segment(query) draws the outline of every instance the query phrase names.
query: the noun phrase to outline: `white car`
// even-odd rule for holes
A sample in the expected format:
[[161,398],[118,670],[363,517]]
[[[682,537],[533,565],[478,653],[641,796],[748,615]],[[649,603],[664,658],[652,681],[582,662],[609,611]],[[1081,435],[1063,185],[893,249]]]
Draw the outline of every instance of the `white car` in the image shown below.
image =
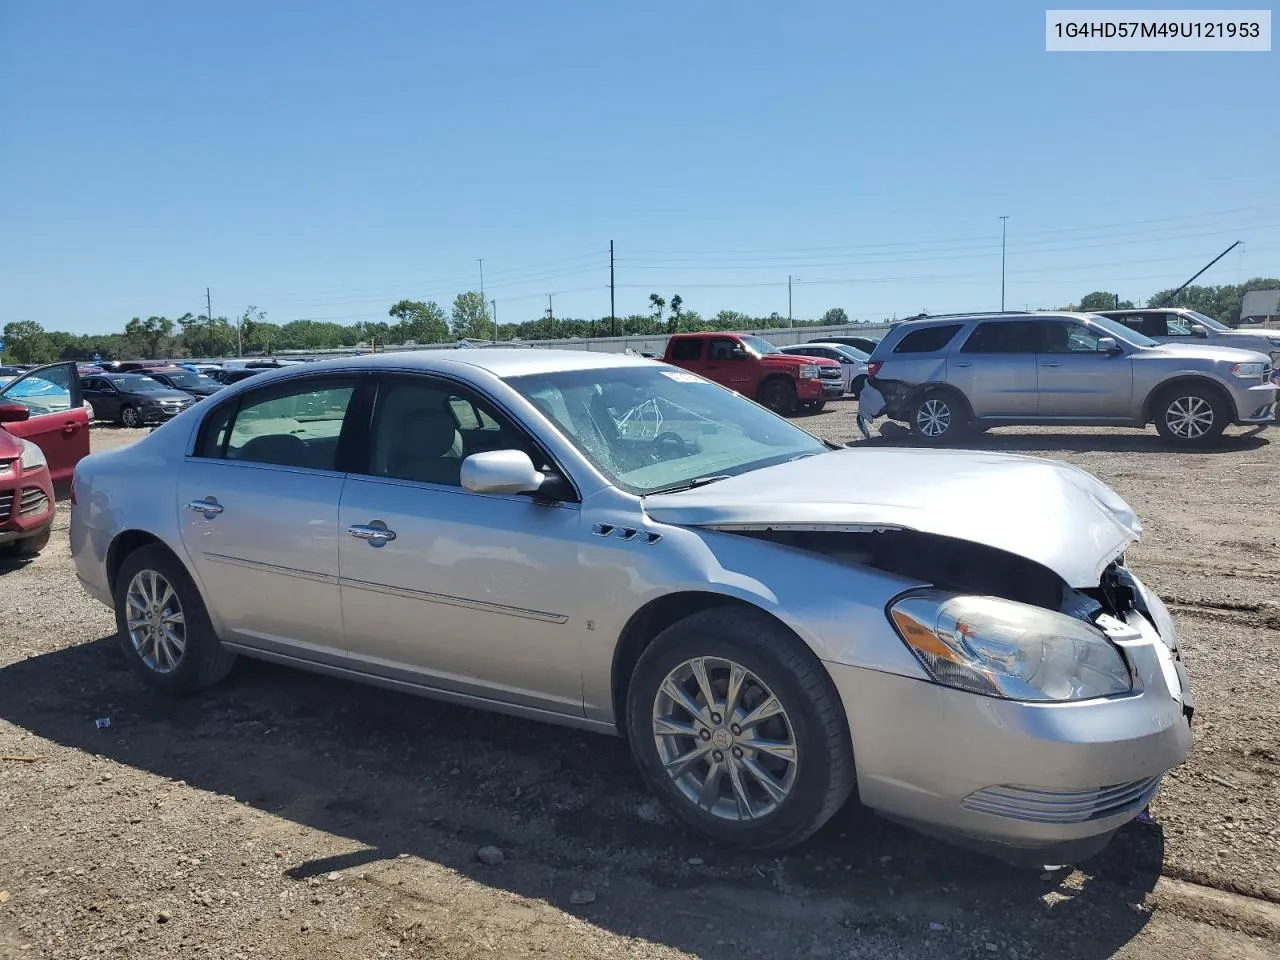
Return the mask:
[[818,342],[785,346],[780,348],[780,352],[794,355],[825,358],[840,362],[845,394],[859,394],[868,376],[868,355],[856,348],[837,343]]

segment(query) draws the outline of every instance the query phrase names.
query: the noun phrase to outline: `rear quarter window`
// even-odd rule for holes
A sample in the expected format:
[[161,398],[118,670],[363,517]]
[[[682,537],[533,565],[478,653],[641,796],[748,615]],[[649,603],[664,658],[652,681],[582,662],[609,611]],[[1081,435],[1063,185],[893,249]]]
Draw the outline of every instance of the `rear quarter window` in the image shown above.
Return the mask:
[[677,339],[672,342],[671,353],[671,359],[676,360],[687,361],[701,359],[704,340],[696,338],[687,339]]
[[897,354],[933,353],[945,349],[961,328],[962,324],[950,324],[924,328],[912,331],[903,337],[893,351]]

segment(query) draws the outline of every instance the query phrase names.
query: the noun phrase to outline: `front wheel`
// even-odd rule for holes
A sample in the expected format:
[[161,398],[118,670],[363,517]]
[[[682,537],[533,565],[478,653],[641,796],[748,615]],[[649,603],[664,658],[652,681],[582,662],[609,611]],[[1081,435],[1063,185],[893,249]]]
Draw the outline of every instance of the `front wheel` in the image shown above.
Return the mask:
[[757,850],[782,850],[799,843],[821,827],[845,802],[854,789],[854,765],[846,718],[839,697],[821,664],[795,636],[761,612],[721,607],[697,613],[665,629],[643,653],[629,684],[627,700],[627,733],[641,773],[652,790],[684,821],[720,842]]
[[141,425],[141,418],[137,409],[131,405],[124,405],[120,411],[120,421],[122,425],[128,428],[135,428]]
[[792,383],[783,380],[772,380],[765,383],[761,388],[759,394],[759,402],[773,412],[782,416],[790,416],[795,410],[797,403],[796,391]]
[[1156,405],[1155,424],[1158,432],[1166,440],[1190,446],[1206,445],[1218,439],[1227,427],[1227,413],[1221,398],[1210,388],[1194,385],[1168,390]]
[[955,396],[947,392],[935,391],[926,394],[919,399],[911,412],[910,423],[913,434],[919,439],[929,443],[944,443],[955,439],[964,433],[968,419],[967,412]]

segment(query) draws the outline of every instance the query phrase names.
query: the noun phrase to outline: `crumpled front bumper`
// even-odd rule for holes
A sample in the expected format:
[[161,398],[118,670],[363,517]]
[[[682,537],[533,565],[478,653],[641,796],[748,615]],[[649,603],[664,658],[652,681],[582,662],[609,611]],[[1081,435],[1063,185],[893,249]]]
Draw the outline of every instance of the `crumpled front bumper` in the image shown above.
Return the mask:
[[1143,810],[1157,790],[1163,774],[1186,759],[1190,748],[1189,697],[1181,697],[1186,674],[1148,622],[1135,613],[1143,639],[1123,647],[1135,675],[1135,691],[1125,696],[1066,704],[1021,703],[967,693],[926,681],[827,663],[844,705],[851,730],[861,803],[895,820],[1008,859],[1044,864],[1075,863],[1099,852],[1117,830]]

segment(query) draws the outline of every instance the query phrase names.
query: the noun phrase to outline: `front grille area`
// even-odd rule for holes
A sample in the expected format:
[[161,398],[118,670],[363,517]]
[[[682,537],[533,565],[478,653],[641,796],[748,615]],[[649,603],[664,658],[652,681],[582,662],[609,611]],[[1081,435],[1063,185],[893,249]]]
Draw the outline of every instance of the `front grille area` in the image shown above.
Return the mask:
[[824,366],[819,368],[821,378],[827,380],[838,380],[842,379],[842,375],[841,370],[837,367],[830,367]]
[[23,488],[19,504],[19,514],[24,517],[35,516],[47,512],[49,505],[49,501],[43,490],[37,487]]
[[1136,812],[1145,807],[1158,788],[1161,777],[1157,776],[1124,784],[1080,790],[1069,790],[1005,785],[985,788],[970,795],[961,802],[961,806],[971,811],[1023,821],[1048,824],[1077,824],[1121,814],[1131,809]]
[[0,522],[4,522],[9,520],[11,516],[14,494],[12,490],[0,491]]

